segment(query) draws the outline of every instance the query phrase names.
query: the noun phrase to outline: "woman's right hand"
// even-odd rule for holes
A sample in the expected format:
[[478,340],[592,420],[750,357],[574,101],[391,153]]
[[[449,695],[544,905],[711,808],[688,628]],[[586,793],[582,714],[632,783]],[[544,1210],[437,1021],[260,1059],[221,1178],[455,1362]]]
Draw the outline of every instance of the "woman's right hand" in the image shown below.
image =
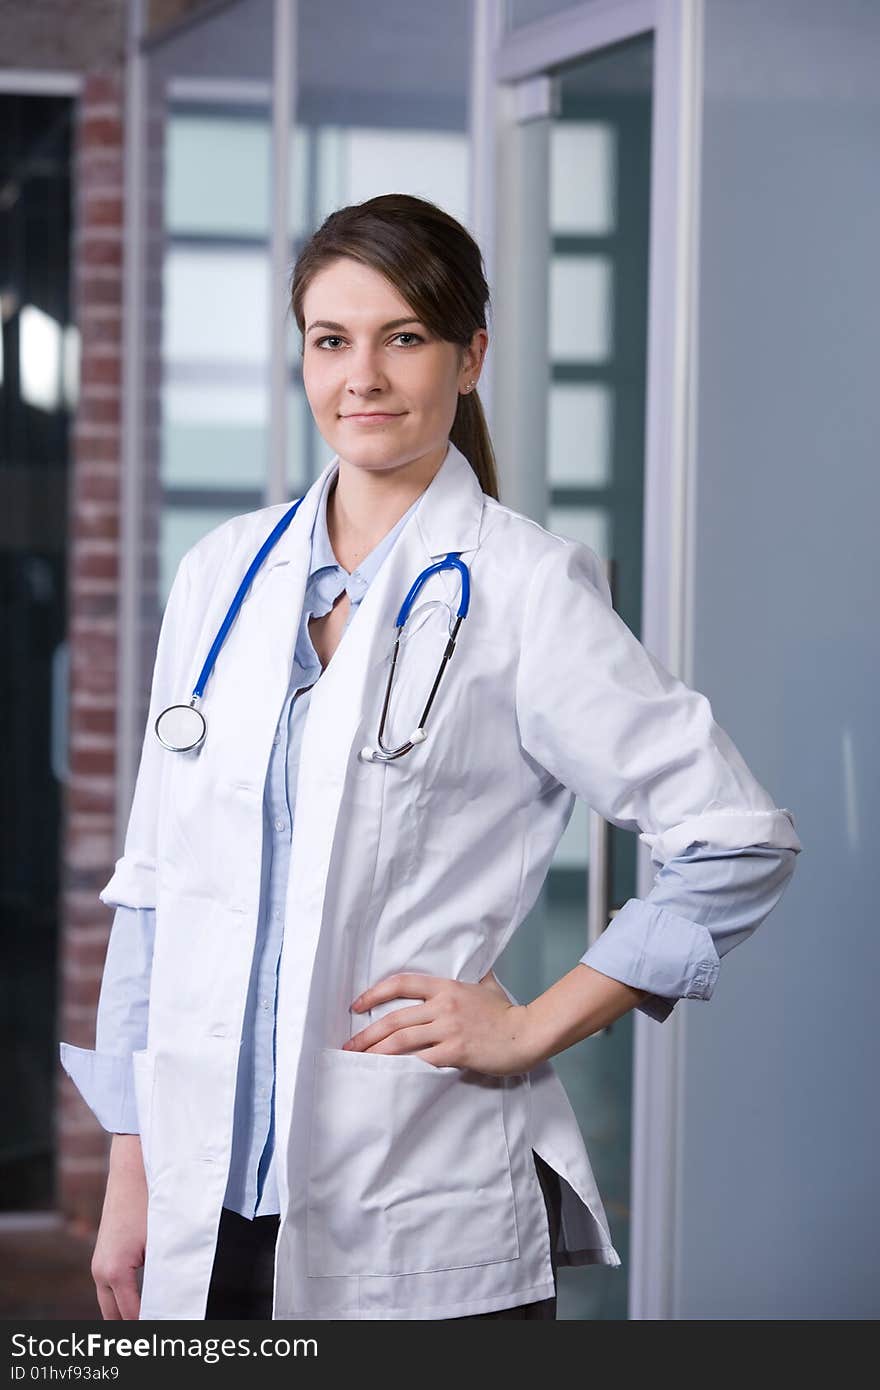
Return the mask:
[[138,1134],[114,1134],[111,1143],[109,1170],[101,1219],[91,1263],[91,1273],[95,1283],[101,1315],[106,1320],[138,1320],[140,1311],[140,1294],[136,1272],[144,1265],[147,1221],[147,1187],[140,1138]]

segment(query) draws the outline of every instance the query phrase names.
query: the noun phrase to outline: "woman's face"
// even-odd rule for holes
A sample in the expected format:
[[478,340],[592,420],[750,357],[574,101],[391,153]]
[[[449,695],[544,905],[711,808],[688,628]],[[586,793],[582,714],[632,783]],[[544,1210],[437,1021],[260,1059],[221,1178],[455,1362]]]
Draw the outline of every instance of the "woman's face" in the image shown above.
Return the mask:
[[[467,352],[450,342],[434,338],[387,279],[371,267],[342,256],[315,275],[304,296],[303,380],[307,398],[321,435],[346,463],[372,471],[392,470],[435,454],[442,461],[457,407],[458,395],[476,378],[489,335],[478,329]],[[376,418],[361,419],[368,412]]]

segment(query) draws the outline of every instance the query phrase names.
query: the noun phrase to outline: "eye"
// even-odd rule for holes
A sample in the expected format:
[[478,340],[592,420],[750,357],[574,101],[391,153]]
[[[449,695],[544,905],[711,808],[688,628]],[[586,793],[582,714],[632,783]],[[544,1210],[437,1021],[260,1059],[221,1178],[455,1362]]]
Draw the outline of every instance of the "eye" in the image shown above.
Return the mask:
[[[404,338],[413,340],[413,344],[424,342],[424,338],[420,335],[411,331],[403,331],[393,336],[396,338]],[[326,343],[343,341],[339,335],[326,335],[314,341],[313,346],[320,348]],[[336,351],[337,349],[329,347],[328,351]]]

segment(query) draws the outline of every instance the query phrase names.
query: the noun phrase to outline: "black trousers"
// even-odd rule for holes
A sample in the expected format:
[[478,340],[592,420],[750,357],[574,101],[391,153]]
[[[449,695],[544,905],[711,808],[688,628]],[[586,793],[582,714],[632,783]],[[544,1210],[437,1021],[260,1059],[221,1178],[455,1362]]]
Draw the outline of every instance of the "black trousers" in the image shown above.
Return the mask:
[[[205,1315],[206,1320],[233,1319],[271,1320],[272,1314],[275,1248],[279,1223],[278,1215],[261,1216],[250,1220],[224,1207],[220,1219],[217,1244]],[[533,1150],[537,1173],[547,1209],[554,1279],[556,1275],[555,1250],[560,1221],[561,1191],[558,1174]],[[556,1295],[543,1300],[450,1320],[487,1319],[544,1320],[556,1318]]]

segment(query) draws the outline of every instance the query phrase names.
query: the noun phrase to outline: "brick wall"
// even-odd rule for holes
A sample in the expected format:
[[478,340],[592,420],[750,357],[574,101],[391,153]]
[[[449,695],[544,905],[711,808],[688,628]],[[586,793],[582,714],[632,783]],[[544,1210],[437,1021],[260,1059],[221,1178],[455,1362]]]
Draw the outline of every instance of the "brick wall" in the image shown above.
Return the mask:
[[[124,67],[86,74],[77,108],[72,175],[75,200],[71,268],[73,314],[81,335],[80,394],[71,443],[68,573],[69,708],[70,772],[63,809],[60,918],[59,1036],[79,1046],[94,1048],[97,1002],[113,911],[97,898],[122,850],[115,833],[118,788],[117,741],[120,732],[140,745],[149,707],[150,683],[162,613],[158,556],[163,500],[160,472],[162,277],[164,260],[165,96],[162,74],[151,74],[141,136],[144,148],[140,264],[124,260]],[[117,730],[120,685],[119,656],[123,347],[123,273],[143,277],[144,309],[139,329],[141,414],[132,426],[139,448],[137,530],[134,561],[137,602],[135,706],[127,729]],[[75,1227],[93,1230],[100,1217],[110,1140],[59,1066],[56,1202]]]
[[[68,597],[70,774],[63,808],[60,916],[60,1036],[80,1046],[93,1047],[96,1007],[111,915],[96,896],[110,875],[115,857],[116,708],[118,701],[118,653],[123,261],[123,70],[86,73],[77,109],[72,174],[75,201],[72,266],[73,315],[81,336],[81,385],[72,441],[69,504]],[[58,1203],[76,1226],[94,1228],[100,1213],[109,1140],[67,1077],[60,1072],[56,1154]]]

